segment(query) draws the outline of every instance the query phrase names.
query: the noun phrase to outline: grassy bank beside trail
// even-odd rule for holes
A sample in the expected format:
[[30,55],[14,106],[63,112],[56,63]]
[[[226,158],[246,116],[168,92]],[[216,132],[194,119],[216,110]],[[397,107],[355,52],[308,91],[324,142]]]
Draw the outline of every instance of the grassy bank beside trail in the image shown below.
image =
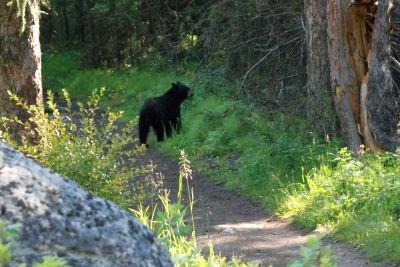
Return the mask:
[[375,260],[391,260],[400,263],[400,231],[399,227],[400,217],[400,160],[398,155],[389,153],[375,155],[367,154],[360,160],[352,159],[348,150],[343,150],[333,161],[337,164],[333,165],[327,162],[307,173],[304,185],[300,186],[294,191],[288,193],[279,205],[277,212],[281,217],[294,220],[298,224],[310,229],[318,227],[324,228],[333,234],[336,239],[353,242],[364,248],[370,257]]
[[238,89],[226,82],[218,70],[202,69],[196,72],[181,68],[163,71],[128,67],[120,70],[80,69],[78,61],[79,55],[72,53],[55,54],[44,57],[44,87],[54,89],[67,88],[73,97],[81,98],[86,96],[95,88],[105,87],[107,97],[102,104],[109,106],[116,110],[125,110],[125,119],[137,117],[139,108],[146,98],[160,94],[167,90],[172,82],[179,80],[191,86],[195,92],[194,98],[183,105],[183,132],[161,144],[156,143],[154,136],[150,139],[150,145],[178,155],[180,149],[185,149],[196,168],[210,175],[218,183],[223,183],[258,202],[266,208],[275,211],[282,218],[291,220],[308,229],[326,229],[337,238],[353,242],[364,248],[373,259],[389,259],[400,262],[400,233],[399,229],[400,209],[400,161],[396,154],[367,155],[360,160],[351,158],[348,152],[342,149],[343,144],[335,139],[328,141],[315,139],[303,118],[292,115],[267,111],[246,100],[241,100],[237,95]]

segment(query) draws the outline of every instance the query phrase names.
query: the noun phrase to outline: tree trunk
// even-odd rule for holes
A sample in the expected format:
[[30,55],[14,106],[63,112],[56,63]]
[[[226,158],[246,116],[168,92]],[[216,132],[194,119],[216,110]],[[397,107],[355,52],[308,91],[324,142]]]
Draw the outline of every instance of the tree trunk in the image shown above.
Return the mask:
[[[359,33],[355,32],[356,35],[348,35],[349,29],[358,24],[357,18],[348,11],[350,0],[329,0],[327,8],[328,26],[328,54],[330,69],[331,85],[334,95],[334,100],[336,112],[339,121],[342,134],[349,149],[355,154],[357,154],[362,143],[358,132],[359,110],[359,105],[357,105],[359,98],[358,88],[362,83],[358,84],[356,79],[357,71],[361,72],[363,77],[362,65],[364,60],[361,52],[357,50],[362,43]],[[350,46],[350,42],[357,44],[354,46]],[[357,57],[354,61],[352,56]],[[355,61],[359,64],[354,64]]]
[[[22,109],[16,106],[10,99],[6,90],[10,90],[26,101],[29,104],[34,104],[38,102],[42,102],[41,61],[41,52],[39,38],[39,0],[29,0],[30,2],[27,6],[25,11],[25,27],[22,32],[22,18],[17,15],[17,8],[15,4],[7,5],[10,0],[0,0],[0,117],[18,117],[25,122],[28,118],[28,114]],[[17,132],[23,129],[15,129]]]
[[85,43],[86,38],[85,37],[85,27],[86,23],[85,22],[86,18],[85,14],[86,10],[85,0],[76,0],[75,3],[75,8],[77,11],[77,27],[81,43]]
[[70,39],[70,36],[69,21],[67,10],[67,3],[66,1],[62,1],[62,9],[63,19],[65,35],[65,36],[66,41],[67,45]]
[[[336,113],[344,139],[348,147],[354,154],[358,155],[363,144],[373,151],[389,150],[394,151],[400,145],[397,133],[398,115],[397,99],[393,89],[393,81],[390,66],[391,51],[390,46],[390,12],[391,0],[327,0],[327,5],[314,3],[310,8],[319,10],[306,12],[309,21],[316,21],[309,24],[307,30],[307,37],[313,34],[320,35],[319,39],[324,40],[324,32],[323,27],[327,26],[327,42],[322,42],[314,46],[308,46],[309,50],[308,75],[310,84],[314,84],[318,95],[325,90],[323,86],[313,81],[313,77],[325,77],[324,73],[330,75],[330,86],[332,90]],[[319,23],[316,19],[317,15],[326,11],[327,24]],[[322,59],[316,60],[310,60],[310,55],[323,55],[324,51],[328,51],[326,61]],[[312,110],[317,113],[319,108],[311,106]],[[310,102],[316,98],[311,94],[309,94]],[[326,67],[315,62],[326,62]],[[311,5],[310,0],[305,0],[306,4]],[[314,92],[310,88],[309,92]]]
[[308,103],[307,116],[313,128],[326,134],[334,132],[335,124],[333,121],[334,116],[332,102],[332,95],[330,87],[329,64],[327,46],[327,23],[326,10],[327,0],[321,0],[317,1],[313,0],[304,0],[305,15],[306,15],[305,23],[306,31],[307,49],[309,52],[307,56],[308,90]]
[[381,145],[383,149],[393,151],[397,149],[400,145],[399,136],[397,132],[399,111],[394,91],[392,75],[390,68],[391,53],[390,48],[390,29],[389,8],[390,0],[380,0],[374,25],[371,46],[371,55],[368,63],[370,71],[368,82],[368,88],[366,98],[366,104],[368,111],[368,118],[367,122],[372,135],[377,143]]

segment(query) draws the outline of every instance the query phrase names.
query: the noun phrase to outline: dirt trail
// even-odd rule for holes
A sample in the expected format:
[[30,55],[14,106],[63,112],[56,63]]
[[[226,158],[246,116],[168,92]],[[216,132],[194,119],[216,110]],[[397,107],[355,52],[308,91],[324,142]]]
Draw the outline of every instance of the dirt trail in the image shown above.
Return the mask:
[[[215,251],[229,257],[233,255],[239,256],[250,262],[258,263],[265,267],[271,264],[275,267],[286,266],[289,260],[298,257],[300,248],[312,234],[301,232],[293,226],[278,220],[253,203],[237,194],[233,191],[214,184],[207,176],[194,172],[194,178],[191,184],[193,186],[196,203],[194,210],[198,246],[207,253],[208,242],[212,241]],[[155,149],[149,149],[146,153],[143,160],[147,161],[151,160],[157,166],[156,170],[165,176],[164,187],[170,190],[173,197],[177,192],[177,180],[179,169],[178,162],[168,155]],[[397,266],[392,264],[376,263],[370,262],[353,247],[347,244],[330,244],[337,258],[339,266],[349,267],[368,266]]]

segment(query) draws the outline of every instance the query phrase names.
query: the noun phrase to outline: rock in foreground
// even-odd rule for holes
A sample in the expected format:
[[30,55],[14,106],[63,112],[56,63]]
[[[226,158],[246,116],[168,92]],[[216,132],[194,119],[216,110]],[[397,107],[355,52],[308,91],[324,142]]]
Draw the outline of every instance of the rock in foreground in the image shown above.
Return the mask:
[[0,219],[8,223],[21,223],[20,235],[13,249],[15,262],[25,262],[29,264],[39,261],[43,256],[56,255],[65,258],[71,266],[173,266],[167,251],[151,231],[127,212],[122,210],[114,203],[95,197],[70,180],[42,167],[0,141]]

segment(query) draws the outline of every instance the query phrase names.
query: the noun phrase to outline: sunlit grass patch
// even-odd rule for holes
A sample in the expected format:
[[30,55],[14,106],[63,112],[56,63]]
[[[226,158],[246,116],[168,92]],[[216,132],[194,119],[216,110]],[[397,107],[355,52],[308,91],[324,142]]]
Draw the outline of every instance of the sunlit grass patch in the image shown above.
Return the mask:
[[43,69],[44,87],[58,93],[64,88],[68,89],[72,97],[81,100],[87,98],[94,89],[104,88],[106,97],[102,99],[101,105],[110,107],[112,111],[124,110],[123,120],[128,120],[137,116],[141,105],[145,99],[151,97],[162,94],[170,88],[172,82],[180,81],[189,84],[190,79],[186,76],[180,75],[172,71],[146,70],[141,70],[131,66],[118,70],[96,69],[80,68],[78,59],[80,55],[74,52],[65,52],[63,53],[45,55],[43,62]]
[[379,260],[390,258],[396,261],[400,260],[400,234],[399,230],[400,208],[400,161],[398,155],[389,153],[381,154],[373,154],[367,153],[362,159],[353,159],[347,150],[342,150],[331,162],[327,162],[318,168],[311,171],[305,177],[306,185],[299,185],[295,191],[287,192],[284,200],[280,205],[277,211],[281,217],[291,219],[312,230],[319,225],[331,227],[334,231],[336,238],[352,241],[364,248],[372,258]]

